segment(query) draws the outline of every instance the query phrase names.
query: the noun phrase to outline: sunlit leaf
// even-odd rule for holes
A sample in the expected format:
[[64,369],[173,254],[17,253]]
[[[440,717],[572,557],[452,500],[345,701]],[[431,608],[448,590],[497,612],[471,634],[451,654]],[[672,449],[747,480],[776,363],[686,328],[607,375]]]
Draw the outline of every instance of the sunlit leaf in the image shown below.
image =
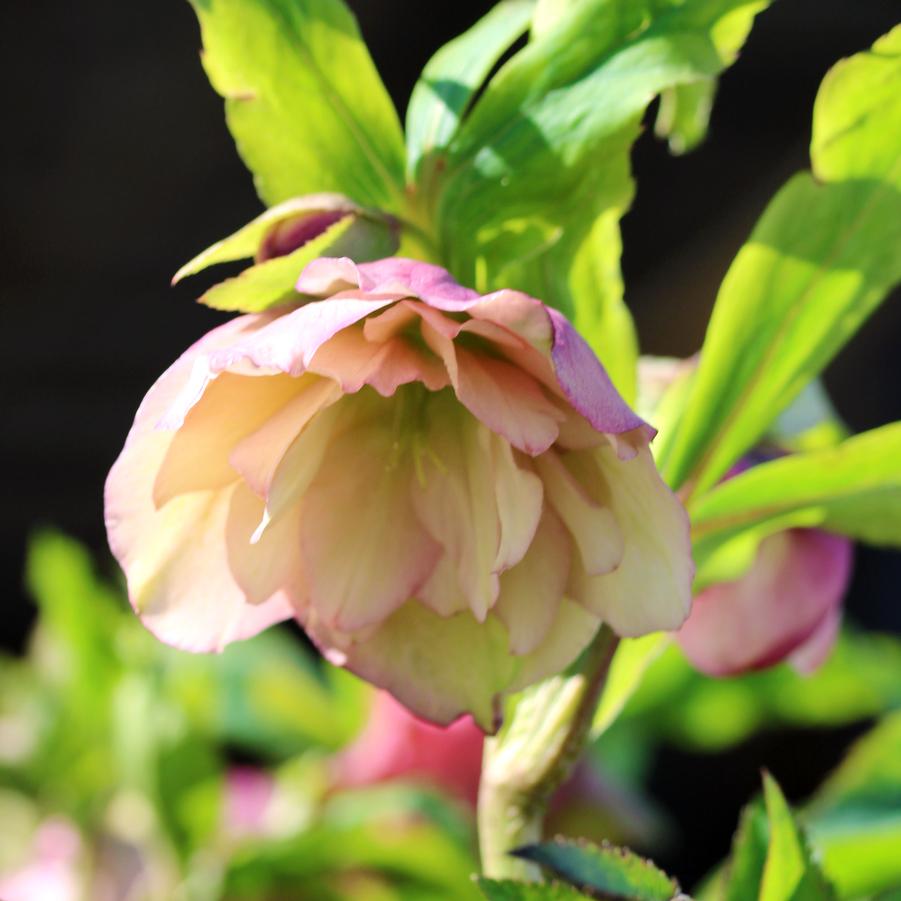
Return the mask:
[[746,450],[754,445],[776,418],[849,340],[901,276],[901,62],[901,26],[875,43],[873,49],[839,63],[825,78],[815,105],[811,153],[813,172],[796,175],[774,198],[725,278],[712,315],[690,401],[675,438],[662,462],[670,484],[677,488],[690,480],[689,491],[700,492],[712,486]]
[[592,735],[597,736],[604,732],[616,719],[639,686],[643,677],[647,670],[666,648],[671,639],[667,633],[654,633],[641,638],[621,640],[614,655],[606,681],[604,691],[592,724]]
[[882,721],[854,745],[842,763],[818,791],[805,811],[805,822],[813,842],[822,854],[824,871],[835,884],[841,898],[857,898],[901,886],[901,856],[897,853],[901,843],[901,714],[894,713]]
[[506,50],[527,29],[536,0],[503,0],[470,29],[441,48],[428,62],[413,90],[406,116],[407,159],[408,172],[414,180],[422,159],[445,148],[455,133],[475,93]]
[[321,256],[347,256],[361,263],[391,255],[397,245],[397,234],[385,224],[352,215],[348,215],[329,227],[321,234],[287,255],[273,258],[249,267],[237,276],[226,280],[209,289],[199,300],[207,306],[224,311],[259,312],[270,308],[303,299],[294,289],[298,278],[308,263]]
[[336,191],[363,205],[391,208],[399,206],[403,183],[403,140],[399,120],[360,35],[355,19],[341,0],[191,0],[200,21],[204,46],[204,66],[214,87],[225,99],[228,124],[245,162],[254,175],[258,192],[267,205],[321,191]]
[[563,4],[545,4],[537,11],[534,39],[510,60],[489,83],[449,146],[438,211],[441,247],[457,277],[482,289],[513,286],[545,299],[569,315],[602,358],[615,383],[629,400],[634,398],[636,342],[631,320],[622,302],[618,219],[630,204],[633,192],[628,156],[644,111],[657,92],[717,75],[728,63],[716,46],[716,31],[740,12],[750,18],[762,4],[748,0],[686,0],[678,4],[609,0],[589,0]]
[[272,207],[232,234],[210,246],[180,268],[173,278],[174,284],[215,264],[255,257],[266,234],[281,222],[299,217],[325,212],[361,215],[363,210],[342,196],[333,194],[319,194],[294,198]]
[[[896,423],[854,437],[833,448],[788,456],[755,467],[721,484],[691,505],[695,557],[699,564],[699,585],[736,575],[725,570],[722,560],[709,563],[712,557],[734,554],[737,567],[755,550],[758,542],[767,535],[794,526],[819,527],[877,545],[901,545],[901,424]],[[704,573],[704,565],[711,565],[711,572]]]

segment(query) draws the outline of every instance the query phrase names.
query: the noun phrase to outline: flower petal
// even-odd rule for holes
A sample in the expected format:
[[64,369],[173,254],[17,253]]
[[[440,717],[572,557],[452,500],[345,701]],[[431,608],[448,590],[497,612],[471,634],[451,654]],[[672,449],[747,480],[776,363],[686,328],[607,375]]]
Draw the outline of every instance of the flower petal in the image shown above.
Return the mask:
[[559,608],[549,631],[540,645],[531,653],[517,658],[519,665],[516,676],[507,687],[508,692],[518,691],[538,681],[560,673],[576,660],[593,639],[601,623],[598,618],[571,601],[564,599]]
[[392,459],[393,437],[389,425],[372,423],[349,429],[332,442],[317,474],[302,499],[301,549],[306,566],[311,600],[318,617],[329,626],[346,632],[379,623],[413,596],[431,574],[441,551],[416,518],[410,496],[411,473],[404,461]]
[[645,433],[649,442],[656,432],[633,412],[617,392],[602,365],[588,344],[562,314],[551,308],[547,308],[553,330],[552,358],[556,374],[563,392],[574,408],[598,431],[611,434],[618,434],[641,428]]
[[516,448],[533,456],[543,453],[553,444],[559,432],[558,423],[564,418],[560,410],[547,399],[538,385],[528,374],[504,361],[473,353],[460,347],[456,347],[457,377],[454,387],[460,402],[495,433],[503,437]]
[[500,526],[500,540],[493,569],[499,573],[520,562],[526,553],[534,537],[540,521],[543,507],[543,486],[541,480],[532,472],[520,467],[509,444],[497,435],[490,434],[494,476],[494,487]]
[[229,456],[238,443],[284,409],[304,389],[305,383],[287,376],[262,378],[224,373],[208,384],[203,394],[190,410],[175,433],[155,479],[154,500],[159,507],[179,494],[196,490],[221,488],[234,481],[237,474]]
[[555,514],[548,508],[543,517],[530,547],[522,561],[501,576],[499,598],[494,611],[508,629],[511,652],[521,655],[535,651],[546,637],[557,614],[569,577],[572,548],[566,529]]
[[211,354],[209,364],[211,373],[221,372],[247,363],[264,370],[298,376],[307,369],[313,357],[323,344],[342,330],[354,324],[368,315],[393,303],[397,297],[381,297],[373,299],[351,298],[331,299],[309,303],[293,311],[279,316],[253,334]]
[[770,535],[761,542],[754,564],[740,580],[708,587],[696,598],[692,614],[678,634],[679,643],[695,667],[711,675],[727,675],[770,666],[802,648],[811,640],[814,644],[806,662],[815,666],[828,649],[837,624],[833,615],[839,609],[850,577],[852,546],[847,539],[816,530],[791,530]]
[[602,447],[593,453],[609,492],[611,508],[625,538],[622,562],[613,572],[599,576],[583,573],[575,575],[573,586],[574,599],[607,622],[621,636],[637,636],[656,631],[677,629],[687,617],[691,604],[691,585],[694,569],[691,559],[688,517],[683,507],[659,476],[648,449],[644,448],[629,460],[621,460],[611,447]]
[[[273,478],[279,464],[292,444],[303,430],[318,413],[341,398],[341,389],[335,382],[308,374],[292,381],[298,382],[298,393],[276,413],[265,421],[261,426],[238,442],[229,456],[229,462],[233,470],[238,472],[257,495],[264,498],[268,496]],[[258,380],[269,382],[275,379]]]
[[[556,452],[549,451],[535,459],[535,468],[543,482],[547,500],[560,517],[572,536],[579,551],[582,566],[587,574],[595,575],[612,572],[621,563],[624,553],[624,542],[622,530],[610,506],[599,503],[570,471]],[[601,484],[601,476],[598,471],[596,481]]]
[[[421,476],[413,485],[413,500],[417,515],[427,530],[443,548],[445,556],[454,563],[460,587],[476,619],[483,622],[497,597],[499,586],[495,565],[500,539],[500,528],[492,476],[490,435],[484,427],[459,408],[451,395],[445,394],[429,399],[430,425],[427,450],[420,458]],[[443,612],[449,608],[446,602],[438,602],[435,607]],[[435,599],[430,588],[424,596],[433,604]]]
[[327,658],[391,693],[417,716],[441,725],[449,724],[465,713],[470,713],[484,732],[494,732],[500,726],[500,698],[515,670],[515,658],[510,656],[505,629],[495,617],[489,616],[485,623],[478,623],[469,612],[444,619],[415,600],[403,606],[377,628],[358,636],[343,635],[327,628],[312,615],[304,619],[304,627]]
[[355,393],[368,383],[384,396],[392,396],[401,385],[419,381],[434,391],[444,387],[450,382],[444,367],[440,361],[421,352],[407,341],[397,337],[390,337],[382,343],[376,343],[365,338],[363,329],[356,327],[341,331],[320,347],[310,362],[309,371],[336,379],[346,393]]

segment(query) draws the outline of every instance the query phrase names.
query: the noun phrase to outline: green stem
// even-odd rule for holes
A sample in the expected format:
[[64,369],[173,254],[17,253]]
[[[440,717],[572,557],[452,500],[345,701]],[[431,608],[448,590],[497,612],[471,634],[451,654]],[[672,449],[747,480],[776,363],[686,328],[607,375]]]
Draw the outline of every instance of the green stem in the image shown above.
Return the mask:
[[536,866],[508,854],[515,848],[540,840],[547,804],[554,790],[565,780],[584,749],[618,639],[607,626],[602,626],[583,656],[578,672],[549,679],[524,692],[517,700],[512,716],[499,735],[486,741],[478,807],[478,821],[483,873],[489,877],[541,881],[540,872]]

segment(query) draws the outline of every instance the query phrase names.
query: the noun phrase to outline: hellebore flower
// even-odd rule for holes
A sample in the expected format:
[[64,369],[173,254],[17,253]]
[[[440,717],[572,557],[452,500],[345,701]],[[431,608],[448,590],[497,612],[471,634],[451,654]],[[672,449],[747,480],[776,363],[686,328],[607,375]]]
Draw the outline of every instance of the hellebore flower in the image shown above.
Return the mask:
[[131,602],[150,630],[167,643],[195,651],[211,651],[294,616],[329,660],[388,690],[422,717],[444,724],[469,711],[484,729],[496,728],[500,697],[565,668],[589,643],[602,620],[623,636],[679,627],[689,611],[692,570],[686,514],[655,469],[648,447],[654,431],[621,400],[596,357],[562,315],[523,293],[505,290],[484,296],[460,286],[437,266],[397,258],[356,265],[348,259],[323,258],[306,266],[296,288],[311,301],[237,318],[211,331],[180,358],[148,392],[106,486],[106,521],[111,546],[127,577]]
[[841,619],[841,607],[851,574],[853,543],[847,538],[815,529],[791,529],[765,537],[759,546],[753,565],[739,580],[710,586],[697,595],[690,617],[677,634],[678,642],[691,663],[702,672],[715,676],[732,675],[767,667],[787,659],[802,673],[812,672],[825,660],[837,636]]

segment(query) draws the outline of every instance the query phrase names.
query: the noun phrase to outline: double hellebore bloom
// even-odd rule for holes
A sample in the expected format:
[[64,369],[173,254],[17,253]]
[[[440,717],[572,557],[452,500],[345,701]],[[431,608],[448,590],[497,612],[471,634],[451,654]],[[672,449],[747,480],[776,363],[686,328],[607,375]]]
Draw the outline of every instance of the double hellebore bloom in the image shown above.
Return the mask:
[[604,620],[622,636],[680,627],[689,609],[692,572],[686,515],[655,469],[648,447],[654,431],[621,400],[597,359],[563,316],[523,293],[506,290],[483,296],[461,286],[437,266],[397,258],[357,265],[345,258],[323,258],[307,266],[296,285],[303,302],[237,318],[211,331],[178,360],[148,392],[106,487],[106,518],[111,546],[127,576],[131,601],[149,628],[164,641],[194,651],[211,651],[294,616],[329,660],[388,690],[420,716],[444,724],[469,711],[484,729],[496,728],[500,697],[561,670],[576,658]]

